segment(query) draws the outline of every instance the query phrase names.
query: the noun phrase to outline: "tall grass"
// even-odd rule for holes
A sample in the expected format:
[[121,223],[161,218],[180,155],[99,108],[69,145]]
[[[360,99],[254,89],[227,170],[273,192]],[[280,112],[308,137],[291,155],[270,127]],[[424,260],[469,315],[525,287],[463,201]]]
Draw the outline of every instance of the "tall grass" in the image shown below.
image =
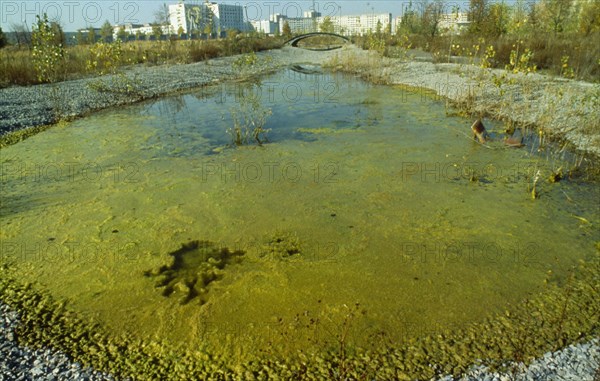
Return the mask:
[[[278,38],[251,38],[240,37],[215,40],[182,40],[160,41],[135,41],[122,44],[122,54],[118,63],[120,67],[139,64],[144,64],[150,66],[168,64],[185,64],[202,61],[213,58],[277,48],[281,46],[283,41]],[[0,88],[17,85],[21,86],[39,84],[33,65],[30,48],[10,46],[0,50]],[[84,77],[96,73],[86,64],[92,57],[90,50],[91,45],[79,45],[66,48],[66,52],[64,62],[62,62],[58,80],[62,81]]]
[[[586,37],[577,34],[567,35],[557,38],[552,35],[544,34],[525,36],[504,36],[494,39],[485,40],[472,35],[426,37],[422,35],[413,35],[407,36],[412,47],[432,53],[437,62],[448,62],[449,55],[460,56],[478,59],[475,47],[479,46],[479,57],[487,46],[493,46],[496,53],[494,59],[491,63],[493,68],[504,68],[510,61],[511,52],[517,44],[523,49],[530,49],[533,54],[531,61],[542,72],[559,76],[565,74],[564,66],[566,57],[574,78],[594,82],[600,82],[600,32],[595,32]],[[391,46],[398,44],[406,36],[395,36],[387,38],[386,45]]]
[[26,85],[34,83],[37,83],[37,80],[29,49],[18,48],[14,47],[7,47],[0,50],[0,87],[6,87],[12,85]]

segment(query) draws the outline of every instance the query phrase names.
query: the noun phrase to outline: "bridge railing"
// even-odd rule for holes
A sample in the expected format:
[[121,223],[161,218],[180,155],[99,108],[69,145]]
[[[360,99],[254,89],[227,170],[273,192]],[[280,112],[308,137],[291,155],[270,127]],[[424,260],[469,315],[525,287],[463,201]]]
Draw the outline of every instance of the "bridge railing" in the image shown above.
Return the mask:
[[299,41],[303,40],[304,39],[316,36],[331,36],[340,38],[346,41],[347,42],[351,42],[349,38],[345,36],[334,33],[324,32],[310,32],[312,33],[308,33],[296,36],[290,39],[283,44],[286,45],[290,45],[296,47]]

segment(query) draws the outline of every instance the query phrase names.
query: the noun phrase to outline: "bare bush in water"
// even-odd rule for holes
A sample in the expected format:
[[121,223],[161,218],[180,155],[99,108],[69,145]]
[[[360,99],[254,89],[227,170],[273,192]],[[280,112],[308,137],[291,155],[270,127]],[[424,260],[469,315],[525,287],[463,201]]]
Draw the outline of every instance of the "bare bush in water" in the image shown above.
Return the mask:
[[253,95],[241,94],[238,107],[229,109],[233,122],[233,126],[227,129],[226,132],[231,138],[232,144],[236,146],[246,145],[255,142],[259,145],[268,142],[267,133],[271,130],[263,128],[268,119],[272,114],[272,110],[262,105],[259,98]]

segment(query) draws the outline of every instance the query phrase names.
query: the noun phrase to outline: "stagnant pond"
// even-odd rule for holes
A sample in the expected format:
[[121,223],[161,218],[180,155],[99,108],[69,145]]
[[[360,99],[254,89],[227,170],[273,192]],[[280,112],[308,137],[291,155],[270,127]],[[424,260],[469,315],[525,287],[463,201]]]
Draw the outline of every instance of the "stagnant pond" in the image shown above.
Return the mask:
[[[447,116],[443,101],[398,88],[372,85],[347,75],[322,73],[304,74],[286,70],[253,83],[229,83],[155,101],[103,112],[53,128],[1,151],[2,185],[1,221],[2,263],[12,263],[24,282],[36,282],[59,299],[66,299],[77,312],[100,322],[116,334],[127,333],[243,357],[277,351],[331,348],[344,331],[349,344],[374,347],[383,339],[395,342],[478,321],[540,291],[550,271],[557,280],[577,261],[592,255],[600,238],[599,184],[581,179],[547,180],[553,171],[566,173],[577,161],[537,153],[537,147],[507,148],[497,141],[483,147],[470,137],[470,119]],[[270,143],[233,147],[227,130],[246,105],[247,96],[257,100],[261,109],[273,112],[266,122]],[[487,128],[501,132],[503,125],[486,120]],[[537,200],[530,196],[537,173]]]

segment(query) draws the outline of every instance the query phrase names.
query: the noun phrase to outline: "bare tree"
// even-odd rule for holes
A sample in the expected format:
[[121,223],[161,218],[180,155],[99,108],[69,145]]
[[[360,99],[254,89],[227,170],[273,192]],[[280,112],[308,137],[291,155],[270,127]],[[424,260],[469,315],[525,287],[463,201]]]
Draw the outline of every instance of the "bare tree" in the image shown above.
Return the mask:
[[418,16],[418,13],[414,7],[413,9],[413,4],[412,0],[403,8],[402,20],[398,29],[398,33],[416,33],[419,31],[420,23]]
[[546,24],[548,25],[550,30],[556,34],[564,32],[570,20],[573,1],[571,0],[545,0],[540,3],[542,11],[542,15]]
[[31,33],[28,29],[26,25],[27,24],[16,24],[14,23],[10,25],[15,35],[17,46],[22,46],[20,45],[30,46],[31,42]]
[[429,36],[434,37],[438,34],[439,30],[439,25],[441,18],[443,14],[444,8],[443,0],[436,0],[430,3],[427,3],[424,9],[422,17],[422,22],[423,32]]
[[213,23],[212,18],[212,13],[209,8],[205,4],[200,6],[195,6],[188,10],[186,16],[188,21],[189,27],[188,33],[192,33],[197,32],[210,34],[212,31],[212,27]]
[[166,3],[165,3],[160,6],[158,10],[154,12],[155,22],[158,24],[162,25],[166,25],[170,24],[170,14],[169,9]]
[[113,37],[113,27],[107,19],[104,24],[102,26],[100,32],[100,34],[102,41],[108,43],[112,41]]
[[480,34],[485,29],[485,25],[489,9],[488,0],[470,0],[469,15],[470,22],[469,31],[474,34]]
[[[594,2],[585,3],[579,17],[579,31],[585,36],[589,36],[592,32],[596,31],[600,31],[600,2],[596,1],[592,1]],[[600,377],[600,367],[598,370],[598,374]]]
[[50,23],[50,27],[55,37],[55,42],[54,40],[55,45],[57,45],[61,44],[66,47],[66,36],[61,25],[57,22],[52,22]]

